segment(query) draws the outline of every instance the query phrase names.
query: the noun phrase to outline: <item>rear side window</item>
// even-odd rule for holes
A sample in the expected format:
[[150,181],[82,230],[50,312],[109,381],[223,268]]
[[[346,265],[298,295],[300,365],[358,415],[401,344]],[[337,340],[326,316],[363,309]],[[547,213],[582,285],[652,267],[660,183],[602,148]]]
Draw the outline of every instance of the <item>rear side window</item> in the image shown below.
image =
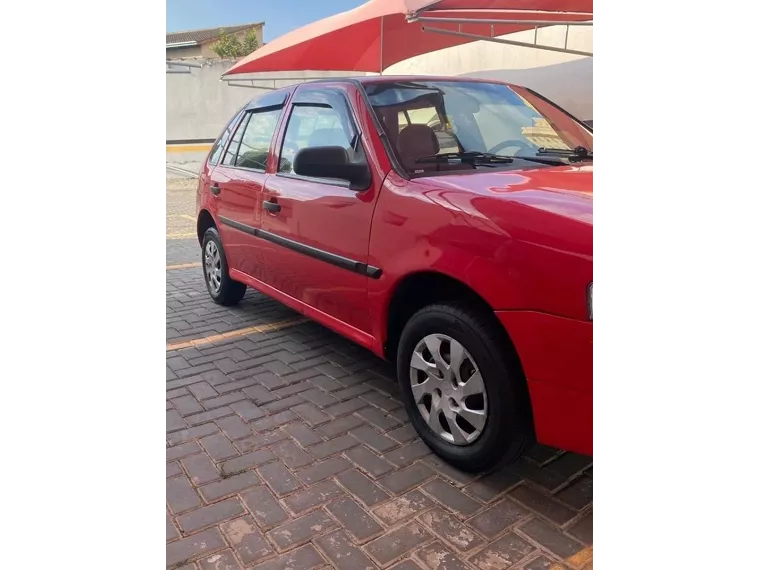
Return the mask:
[[246,114],[240,122],[224,155],[221,163],[226,166],[234,166],[241,141],[242,135],[245,129],[247,122],[251,115]]
[[279,108],[255,112],[251,114],[240,142],[235,164],[239,167],[260,170],[265,170],[268,155],[272,140],[282,109]]
[[209,156],[209,163],[212,165],[217,165],[222,151],[231,133],[231,127],[228,127],[222,134],[220,138],[217,140],[212,149]]
[[208,162],[212,165],[217,165],[226,144],[229,139],[241,113],[237,113],[227,126],[210,151]]

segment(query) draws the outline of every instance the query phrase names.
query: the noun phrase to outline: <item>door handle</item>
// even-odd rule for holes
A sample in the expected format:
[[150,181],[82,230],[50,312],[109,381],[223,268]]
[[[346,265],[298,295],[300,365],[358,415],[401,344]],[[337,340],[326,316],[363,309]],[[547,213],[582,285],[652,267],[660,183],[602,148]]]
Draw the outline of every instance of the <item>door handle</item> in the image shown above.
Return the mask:
[[221,189],[218,184],[213,184],[210,188],[211,193],[218,197],[219,193],[220,195]]
[[281,208],[281,205],[273,201],[268,200],[263,202],[263,206],[267,211],[272,213],[276,213],[280,212]]

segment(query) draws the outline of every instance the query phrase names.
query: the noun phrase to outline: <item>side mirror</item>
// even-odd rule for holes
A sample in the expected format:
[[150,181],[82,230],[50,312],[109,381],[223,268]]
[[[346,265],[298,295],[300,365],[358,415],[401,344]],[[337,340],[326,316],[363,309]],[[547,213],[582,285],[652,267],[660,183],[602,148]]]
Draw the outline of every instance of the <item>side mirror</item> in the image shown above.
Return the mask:
[[371,175],[367,164],[355,164],[350,162],[346,149],[339,146],[325,146],[305,148],[299,151],[294,157],[293,166],[294,173],[305,177],[334,179],[348,181],[352,190],[367,190],[371,183]]

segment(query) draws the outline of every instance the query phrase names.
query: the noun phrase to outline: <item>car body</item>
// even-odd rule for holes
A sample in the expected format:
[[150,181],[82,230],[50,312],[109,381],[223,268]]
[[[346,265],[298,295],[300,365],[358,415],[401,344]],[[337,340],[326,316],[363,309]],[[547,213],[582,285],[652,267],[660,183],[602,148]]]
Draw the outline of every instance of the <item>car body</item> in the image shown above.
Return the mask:
[[[517,86],[467,78],[369,77],[305,83],[258,96],[236,114],[216,143],[200,173],[197,198],[198,236],[201,243],[210,228],[222,260],[210,270],[208,250],[204,254],[206,280],[215,301],[216,282],[252,287],[328,327],[383,358],[397,361],[400,343],[410,319],[428,305],[465,302],[474,309],[474,322],[484,322],[498,346],[516,357],[509,362],[509,382],[526,385],[510,397],[519,400],[531,433],[544,444],[592,455],[592,130],[537,94]],[[501,150],[506,142],[518,148],[516,153],[468,156],[467,151]],[[438,390],[424,402],[444,396]]]

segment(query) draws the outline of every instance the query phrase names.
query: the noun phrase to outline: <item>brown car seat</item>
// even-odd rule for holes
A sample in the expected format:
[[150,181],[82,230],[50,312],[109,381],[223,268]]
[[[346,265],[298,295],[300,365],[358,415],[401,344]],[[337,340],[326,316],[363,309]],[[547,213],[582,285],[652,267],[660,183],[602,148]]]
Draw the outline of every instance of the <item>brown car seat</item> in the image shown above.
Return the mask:
[[470,164],[457,163],[453,164],[429,162],[418,163],[419,158],[434,156],[440,152],[440,143],[433,129],[427,125],[417,124],[411,124],[401,130],[398,137],[397,148],[400,159],[404,168],[409,174],[432,171],[470,170],[475,167]]

